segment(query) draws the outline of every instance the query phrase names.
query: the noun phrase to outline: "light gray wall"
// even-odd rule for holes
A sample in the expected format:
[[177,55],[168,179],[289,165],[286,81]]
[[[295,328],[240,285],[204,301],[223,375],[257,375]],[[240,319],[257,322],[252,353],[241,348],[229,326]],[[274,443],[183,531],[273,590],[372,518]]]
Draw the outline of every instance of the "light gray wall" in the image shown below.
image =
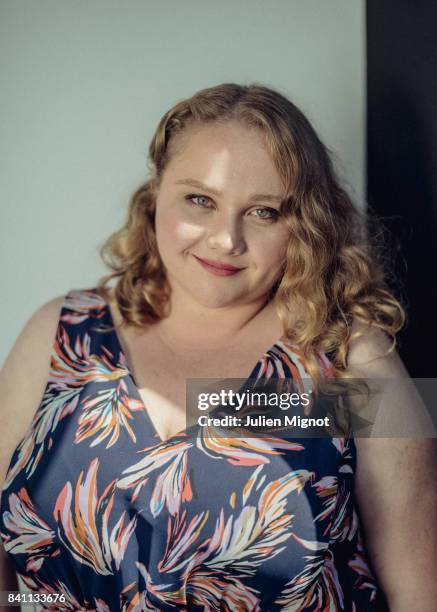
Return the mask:
[[0,357],[1,363],[26,320],[40,304],[73,288],[91,287],[105,270],[96,251],[106,237],[122,223],[130,194],[146,177],[146,151],[157,122],[170,105],[202,88],[231,80],[245,84],[256,81],[279,89],[304,110],[327,145],[337,153],[341,172],[359,203],[364,204],[365,52],[364,0],[186,0],[182,2],[166,0],[0,0],[0,76],[1,80],[0,167],[2,288],[0,307],[1,342]]

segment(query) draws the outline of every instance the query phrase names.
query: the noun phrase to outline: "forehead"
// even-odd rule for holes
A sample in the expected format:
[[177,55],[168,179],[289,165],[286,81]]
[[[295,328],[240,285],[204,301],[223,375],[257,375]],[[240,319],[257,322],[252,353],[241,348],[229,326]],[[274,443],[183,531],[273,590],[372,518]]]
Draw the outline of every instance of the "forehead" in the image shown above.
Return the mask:
[[222,178],[243,180],[268,185],[273,189],[280,190],[282,186],[282,182],[267,147],[264,134],[258,129],[250,127],[236,121],[228,121],[221,123],[217,122],[191,125],[172,138],[169,148],[169,161],[164,173],[173,177],[182,175],[193,176],[194,171],[200,180],[218,175]]

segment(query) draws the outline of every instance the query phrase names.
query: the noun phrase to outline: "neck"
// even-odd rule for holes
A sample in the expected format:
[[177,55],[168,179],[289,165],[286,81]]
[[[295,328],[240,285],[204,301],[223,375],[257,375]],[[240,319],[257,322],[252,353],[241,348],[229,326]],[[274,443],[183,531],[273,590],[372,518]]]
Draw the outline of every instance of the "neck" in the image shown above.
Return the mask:
[[259,300],[230,307],[216,308],[205,307],[175,290],[171,297],[169,315],[157,324],[157,330],[162,339],[173,345],[196,348],[236,344],[251,331],[254,325],[258,326],[262,320],[271,321],[277,317],[276,312],[272,304],[267,302],[266,296],[262,296]]

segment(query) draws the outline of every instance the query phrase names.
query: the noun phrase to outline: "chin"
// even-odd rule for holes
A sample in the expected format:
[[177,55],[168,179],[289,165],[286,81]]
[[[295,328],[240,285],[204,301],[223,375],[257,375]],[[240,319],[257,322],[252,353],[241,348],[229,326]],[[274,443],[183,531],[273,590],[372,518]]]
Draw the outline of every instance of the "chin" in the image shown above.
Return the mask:
[[244,296],[241,294],[230,295],[226,295],[222,292],[215,291],[210,293],[208,292],[201,292],[196,291],[191,293],[191,295],[194,300],[203,306],[207,308],[219,308],[231,306],[236,305],[241,302],[241,301]]

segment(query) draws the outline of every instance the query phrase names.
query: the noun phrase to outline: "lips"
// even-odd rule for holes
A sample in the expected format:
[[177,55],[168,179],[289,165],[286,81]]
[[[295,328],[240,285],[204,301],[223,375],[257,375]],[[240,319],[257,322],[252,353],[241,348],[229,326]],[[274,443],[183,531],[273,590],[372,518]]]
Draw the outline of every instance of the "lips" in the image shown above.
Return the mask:
[[206,269],[214,274],[222,276],[226,276],[235,274],[245,268],[240,268],[233,265],[215,261],[200,258],[194,255],[195,259]]
[[240,270],[243,269],[232,265],[205,259],[195,256],[198,260],[208,265],[209,266],[219,269],[234,271]]

